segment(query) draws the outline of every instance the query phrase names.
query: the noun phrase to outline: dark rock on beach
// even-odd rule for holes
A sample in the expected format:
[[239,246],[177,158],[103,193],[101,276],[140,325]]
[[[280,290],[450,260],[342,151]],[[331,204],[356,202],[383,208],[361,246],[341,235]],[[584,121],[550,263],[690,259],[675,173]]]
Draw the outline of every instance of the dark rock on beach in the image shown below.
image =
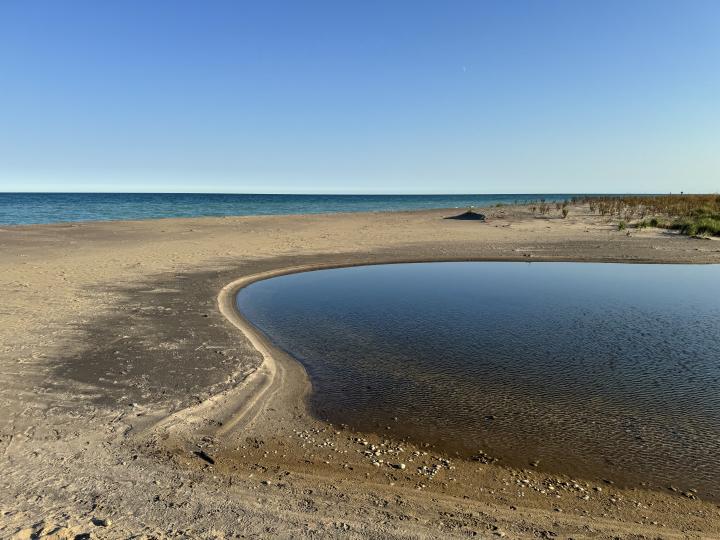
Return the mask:
[[468,220],[485,221],[486,217],[484,214],[478,213],[471,210],[467,211],[455,216],[446,217],[445,219],[462,220]]

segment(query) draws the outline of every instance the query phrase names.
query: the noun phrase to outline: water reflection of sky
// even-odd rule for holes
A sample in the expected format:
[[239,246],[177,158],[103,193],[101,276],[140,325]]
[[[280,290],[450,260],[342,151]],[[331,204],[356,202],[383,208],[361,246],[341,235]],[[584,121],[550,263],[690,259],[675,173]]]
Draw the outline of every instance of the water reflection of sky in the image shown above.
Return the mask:
[[[435,263],[348,268],[284,276],[252,285],[239,294],[240,309],[278,344],[302,360],[313,380],[315,407],[329,418],[370,430],[398,416],[402,427],[392,424],[400,436],[422,435],[460,452],[489,447],[522,460],[541,456],[548,462],[574,461],[599,472],[607,462],[620,469],[649,468],[646,474],[673,475],[672,466],[701,476],[697,483],[720,477],[720,460],[714,451],[720,441],[720,271],[718,266],[551,263]],[[704,465],[693,473],[692,461]],[[486,416],[496,417],[489,426]]]

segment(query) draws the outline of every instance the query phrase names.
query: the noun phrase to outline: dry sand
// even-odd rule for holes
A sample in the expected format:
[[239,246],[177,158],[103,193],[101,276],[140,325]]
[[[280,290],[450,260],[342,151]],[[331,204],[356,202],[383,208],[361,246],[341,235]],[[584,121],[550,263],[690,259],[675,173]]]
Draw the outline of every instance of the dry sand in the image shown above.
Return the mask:
[[694,494],[628,489],[532,470],[512,470],[500,464],[451,460],[433,450],[325,424],[309,415],[303,398],[311,388],[301,365],[277,351],[241,319],[231,306],[234,290],[251,280],[290,269],[396,261],[469,260],[519,260],[720,263],[720,242],[682,237],[663,231],[624,232],[576,207],[568,220],[535,218],[524,208],[487,208],[488,223],[444,220],[449,210],[302,216],[183,219],[12,227],[0,228],[1,314],[0,340],[0,537],[5,537],[191,538],[259,537],[434,538],[720,538],[719,506]]

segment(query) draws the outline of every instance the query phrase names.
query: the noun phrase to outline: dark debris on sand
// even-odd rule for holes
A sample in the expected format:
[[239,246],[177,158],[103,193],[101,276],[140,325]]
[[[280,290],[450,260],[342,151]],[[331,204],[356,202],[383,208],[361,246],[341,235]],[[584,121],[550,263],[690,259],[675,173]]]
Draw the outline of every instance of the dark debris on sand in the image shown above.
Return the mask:
[[470,220],[485,221],[486,217],[484,214],[479,213],[469,210],[461,214],[454,216],[447,217],[444,219],[463,220]]

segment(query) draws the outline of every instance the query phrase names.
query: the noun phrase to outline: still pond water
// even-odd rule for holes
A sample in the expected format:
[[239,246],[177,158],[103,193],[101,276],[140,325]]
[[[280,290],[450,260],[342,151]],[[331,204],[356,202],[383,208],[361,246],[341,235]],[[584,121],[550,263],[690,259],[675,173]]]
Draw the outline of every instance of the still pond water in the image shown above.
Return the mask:
[[700,489],[700,496],[720,497],[720,266],[470,262],[384,265],[324,270],[272,278],[241,290],[236,301],[241,312],[277,345],[302,362],[313,381],[312,407],[320,417],[364,431],[372,431],[429,443],[447,452],[469,457],[481,450],[507,464],[524,467],[537,460],[541,469],[625,483]]

